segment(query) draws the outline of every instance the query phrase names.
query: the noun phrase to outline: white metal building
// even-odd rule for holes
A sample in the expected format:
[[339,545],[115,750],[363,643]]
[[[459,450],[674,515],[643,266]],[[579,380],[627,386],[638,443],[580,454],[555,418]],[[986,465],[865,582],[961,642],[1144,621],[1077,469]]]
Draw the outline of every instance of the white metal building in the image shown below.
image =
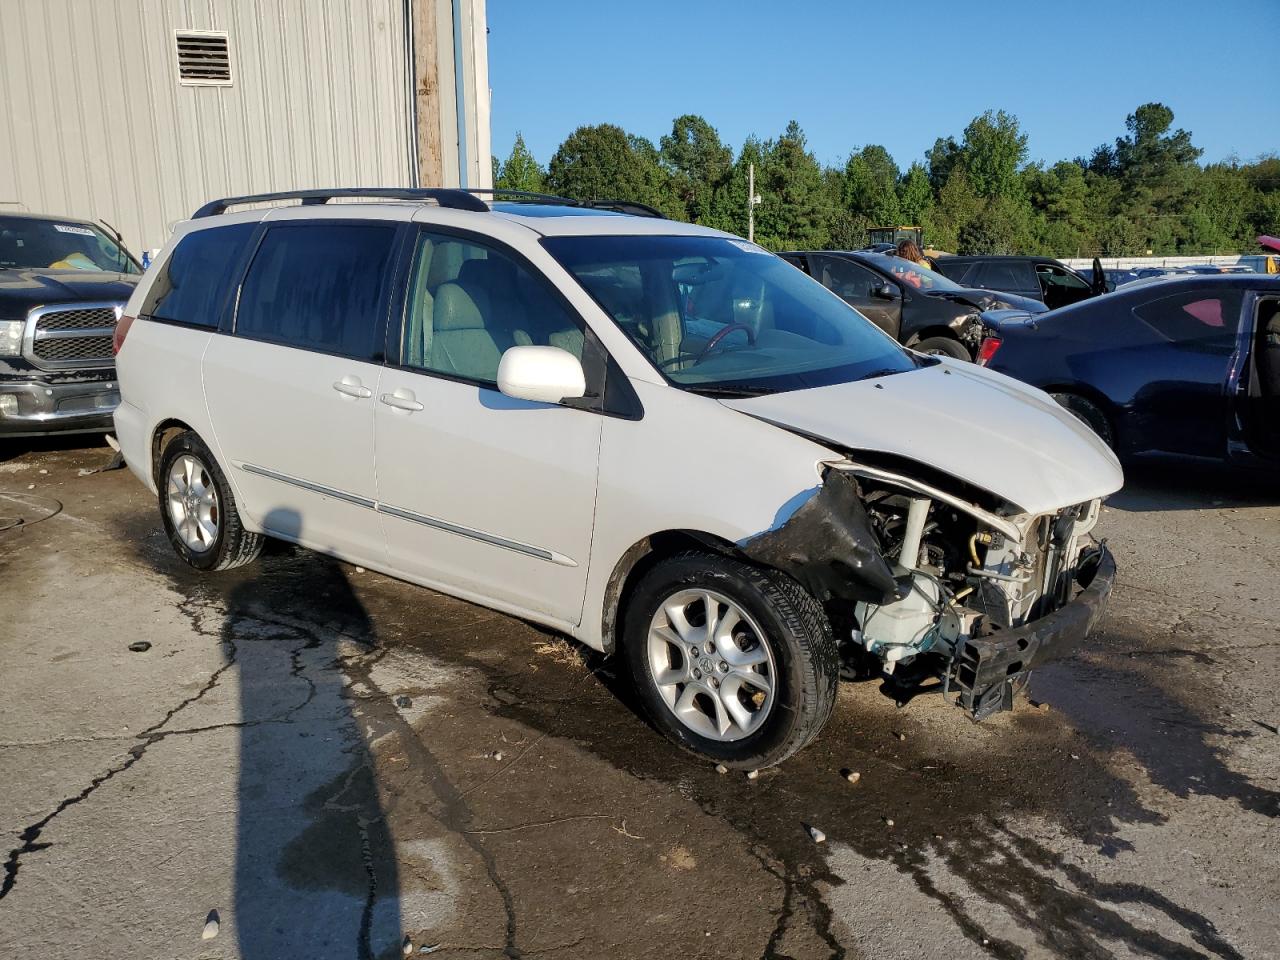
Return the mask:
[[119,229],[136,253],[163,243],[171,225],[211,198],[290,189],[339,186],[491,186],[485,0],[0,0],[0,206],[106,221]]

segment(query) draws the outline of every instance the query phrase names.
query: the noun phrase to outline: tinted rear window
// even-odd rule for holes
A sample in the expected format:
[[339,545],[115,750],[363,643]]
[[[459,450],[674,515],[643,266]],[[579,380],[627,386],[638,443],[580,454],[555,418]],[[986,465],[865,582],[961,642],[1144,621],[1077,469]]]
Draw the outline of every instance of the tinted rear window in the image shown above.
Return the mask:
[[217,328],[230,286],[238,279],[233,274],[248,241],[257,227],[255,222],[195,231],[182,239],[161,268],[142,309],[142,314],[155,319],[207,328]]
[[969,280],[982,288],[1000,291],[1039,291],[1039,286],[1032,266],[1025,262],[1011,262],[993,261],[980,264],[978,269],[970,275]]
[[1135,306],[1133,311],[1136,316],[1170,342],[1187,346],[1208,346],[1230,350],[1234,345],[1243,292],[1238,287],[1214,290],[1203,289],[1183,291]]
[[241,290],[236,319],[236,335],[360,359],[382,359],[387,290],[398,226],[391,224],[340,224],[313,222],[274,225],[267,230],[251,264]]

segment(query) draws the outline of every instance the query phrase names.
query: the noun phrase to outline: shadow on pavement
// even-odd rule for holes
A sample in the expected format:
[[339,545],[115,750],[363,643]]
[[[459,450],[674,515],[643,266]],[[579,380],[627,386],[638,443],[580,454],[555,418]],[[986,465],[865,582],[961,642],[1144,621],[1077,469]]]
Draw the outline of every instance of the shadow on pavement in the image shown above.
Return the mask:
[[1280,504],[1280,477],[1230,467],[1196,463],[1152,462],[1125,465],[1125,484],[1122,490],[1108,498],[1107,506],[1121,511],[1142,513],[1200,509],[1269,506]]
[[[375,957],[400,952],[397,861],[378,794],[372,759],[361,724],[354,715],[342,668],[340,643],[369,648],[376,644],[376,629],[337,563],[312,566],[285,598],[277,597],[253,565],[240,572],[234,586],[226,593],[220,640],[238,675],[240,732],[233,924],[243,960],[307,960],[322,956]],[[267,518],[273,529],[297,529],[301,520],[289,510]]]
[[74,452],[94,450],[107,447],[105,433],[78,434],[68,433],[34,437],[7,438],[0,434],[0,464],[28,454],[39,454],[68,451]]

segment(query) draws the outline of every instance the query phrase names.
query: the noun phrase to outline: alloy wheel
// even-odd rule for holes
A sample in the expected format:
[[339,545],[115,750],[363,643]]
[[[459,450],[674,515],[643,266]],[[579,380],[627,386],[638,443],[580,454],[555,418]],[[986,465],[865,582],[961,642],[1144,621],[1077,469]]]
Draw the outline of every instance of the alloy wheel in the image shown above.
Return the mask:
[[216,487],[206,467],[196,457],[184,453],[173,461],[168,474],[167,491],[170,519],[180,539],[193,552],[202,553],[212,549],[217,539],[221,519],[220,508]]
[[689,730],[708,739],[724,742],[737,741],[757,731],[769,716],[775,700],[776,667],[773,653],[761,629],[742,607],[722,594],[705,590],[682,590],[669,596],[658,608],[651,620],[647,640],[648,665],[661,698],[673,715]]

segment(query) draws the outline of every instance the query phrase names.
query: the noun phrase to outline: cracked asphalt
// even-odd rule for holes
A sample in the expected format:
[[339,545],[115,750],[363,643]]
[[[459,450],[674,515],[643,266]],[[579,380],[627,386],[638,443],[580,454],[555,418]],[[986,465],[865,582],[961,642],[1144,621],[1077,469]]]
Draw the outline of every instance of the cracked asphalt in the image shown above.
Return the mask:
[[[898,709],[872,684],[844,684],[833,721],[817,744],[751,782],[674,751],[637,716],[616,665],[520,621],[280,544],[246,569],[202,579],[181,566],[162,535],[154,501],[127,471],[97,472],[111,453],[91,440],[0,445],[0,957],[215,958],[401,957],[452,957],[1058,957],[1280,957],[1280,634],[1280,487],[1174,466],[1134,473],[1101,520],[1120,565],[1120,579],[1101,633],[1079,655],[1036,672],[1028,703],[977,726],[935,696]],[[200,939],[211,910],[220,920],[216,938]]]

